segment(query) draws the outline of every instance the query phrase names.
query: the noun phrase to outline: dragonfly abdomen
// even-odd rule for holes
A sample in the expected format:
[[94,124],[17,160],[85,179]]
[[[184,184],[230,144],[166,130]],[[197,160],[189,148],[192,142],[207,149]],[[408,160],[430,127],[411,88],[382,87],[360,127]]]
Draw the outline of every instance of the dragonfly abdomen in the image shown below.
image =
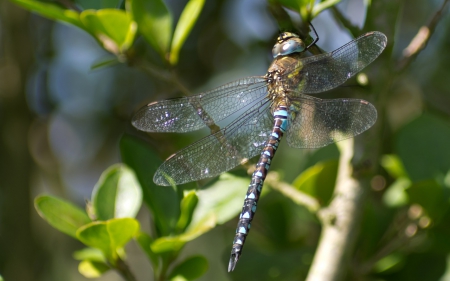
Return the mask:
[[240,214],[232,249],[229,263],[228,272],[233,271],[236,264],[240,256],[247,236],[251,227],[251,223],[255,214],[257,205],[267,173],[270,167],[271,162],[277,149],[283,135],[287,128],[288,116],[287,106],[283,105],[278,105],[273,114],[274,118],[274,125],[272,131],[256,165],[256,169],[252,175],[252,179],[247,192],[241,214]]

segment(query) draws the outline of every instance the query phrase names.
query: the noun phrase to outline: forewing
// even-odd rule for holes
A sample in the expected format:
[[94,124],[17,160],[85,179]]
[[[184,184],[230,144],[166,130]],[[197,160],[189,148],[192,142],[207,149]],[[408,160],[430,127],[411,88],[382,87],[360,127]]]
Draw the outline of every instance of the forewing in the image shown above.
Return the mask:
[[375,122],[377,118],[377,112],[374,106],[367,101],[356,99],[341,99],[323,100],[309,96],[302,95],[302,98],[294,103],[297,111],[293,120],[291,120],[287,135],[287,142],[291,147],[300,148],[319,148],[338,141],[353,137],[369,129]]
[[243,108],[248,107],[265,97],[267,92],[266,81],[263,77],[247,77],[221,86],[215,89],[193,96],[173,99],[150,103],[136,112],[132,119],[133,126],[140,130],[150,132],[187,132],[197,130],[207,126],[211,126]]
[[[342,84],[348,79],[353,76],[367,66],[379,56],[386,46],[387,42],[386,36],[382,33],[376,31],[367,33],[346,44],[330,53],[314,56],[304,58],[299,60],[299,65],[293,72],[298,72],[300,83],[295,90],[301,93],[308,93],[310,94],[323,92],[334,88]],[[286,75],[290,75],[291,72]]]
[[270,112],[269,101],[265,101],[254,105],[249,111],[239,117],[235,121],[225,128],[217,132],[202,139],[178,152],[169,158],[159,167],[154,176],[154,182],[159,185],[181,184],[206,178],[216,176],[237,166],[245,162],[249,159],[261,153],[261,149],[265,144],[269,136],[273,126],[273,118]]

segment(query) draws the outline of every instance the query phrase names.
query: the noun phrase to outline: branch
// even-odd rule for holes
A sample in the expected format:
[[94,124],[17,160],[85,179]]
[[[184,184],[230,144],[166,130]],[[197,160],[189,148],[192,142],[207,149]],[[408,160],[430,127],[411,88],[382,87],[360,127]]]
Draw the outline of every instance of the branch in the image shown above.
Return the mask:
[[416,35],[407,47],[403,51],[402,56],[398,64],[398,71],[400,72],[408,67],[408,66],[426,46],[431,36],[434,32],[436,27],[442,16],[444,10],[449,0],[444,0],[444,1],[441,7],[435,14],[431,20],[428,25],[421,27]]
[[305,206],[310,212],[315,213],[319,210],[320,206],[317,200],[307,194],[300,191],[296,189],[292,186],[284,182],[280,181],[278,172],[270,172],[267,176],[265,182],[273,189],[278,191],[284,195],[288,198],[290,198],[297,204]]
[[355,236],[361,213],[361,207],[363,199],[363,183],[353,177],[353,169],[351,161],[354,156],[354,139],[349,139],[338,143],[341,154],[337,179],[334,194],[334,198],[328,208],[324,209],[319,212],[319,218],[322,220],[323,228],[320,240],[310,271],[306,280],[309,281],[328,281],[341,280],[346,271],[347,267],[349,254],[352,250],[356,240]]

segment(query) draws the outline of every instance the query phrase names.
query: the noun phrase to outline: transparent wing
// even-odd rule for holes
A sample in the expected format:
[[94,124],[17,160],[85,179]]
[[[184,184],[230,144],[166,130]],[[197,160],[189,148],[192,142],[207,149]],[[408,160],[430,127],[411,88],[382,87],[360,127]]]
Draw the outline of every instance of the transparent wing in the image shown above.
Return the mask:
[[353,76],[367,66],[379,56],[386,46],[387,42],[386,36],[382,33],[376,31],[367,33],[359,37],[330,53],[300,59],[297,67],[286,75],[297,72],[300,80],[298,85],[291,88],[301,93],[320,93],[334,88],[342,84],[348,79]]
[[245,162],[249,159],[261,153],[261,149],[265,144],[269,136],[273,126],[273,118],[270,112],[270,102],[265,100],[254,105],[250,110],[236,119],[233,123],[221,130],[202,139],[178,152],[169,158],[159,167],[154,176],[154,182],[159,185],[167,186],[173,184],[180,184],[216,176],[237,166]]
[[343,99],[323,100],[309,96],[302,95],[302,98],[294,102],[294,106],[296,111],[295,116],[290,122],[286,138],[289,146],[297,148],[316,148],[325,146],[332,143],[353,137],[367,130],[374,124],[377,118],[377,112],[374,106],[367,101],[356,99]]
[[221,120],[247,106],[251,106],[254,103],[265,97],[267,92],[266,81],[263,77],[248,77],[224,85],[212,90],[193,96],[167,100],[151,103],[137,111],[132,119],[133,126],[140,130],[150,132],[185,132],[197,130],[207,126],[211,126]]

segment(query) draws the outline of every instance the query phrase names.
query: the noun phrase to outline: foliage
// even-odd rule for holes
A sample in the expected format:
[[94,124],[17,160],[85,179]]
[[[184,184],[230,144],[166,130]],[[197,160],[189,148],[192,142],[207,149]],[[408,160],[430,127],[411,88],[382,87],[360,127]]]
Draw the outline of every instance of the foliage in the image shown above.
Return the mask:
[[[127,280],[135,280],[127,265],[126,244],[133,239],[151,263],[155,280],[192,280],[202,277],[210,265],[206,257],[198,255],[183,257],[182,252],[187,243],[235,218],[242,202],[242,186],[248,185],[248,177],[235,174],[225,174],[202,190],[194,191],[193,186],[164,188],[154,185],[152,178],[155,170],[163,161],[147,143],[126,134],[119,142],[122,163],[114,165],[105,170],[95,186],[85,211],[71,203],[53,196],[41,195],[35,199],[35,206],[40,216],[56,229],[80,241],[88,247],[74,253],[74,258],[80,261],[78,271],[88,278],[98,278],[113,268]],[[388,137],[377,136],[377,143],[389,142],[393,145],[379,145],[375,173],[370,174],[372,188],[361,212],[363,216],[360,232],[349,275],[356,280],[436,280],[449,271],[448,260],[450,245],[447,238],[450,233],[450,151],[447,146],[450,135],[450,123],[434,112],[428,112],[404,123]],[[90,7],[84,2],[76,3],[88,9],[80,11],[52,2],[29,0],[10,0],[15,3],[42,16],[77,27],[92,36],[101,47],[116,57],[91,66],[97,68],[121,62],[125,62],[169,83],[186,92],[180,82],[168,70],[174,69],[180,61],[180,53],[203,9],[205,0],[190,0],[183,9],[176,24],[170,10],[163,0],[128,0],[116,8],[106,4],[101,7]],[[237,280],[296,280],[306,275],[317,243],[320,224],[316,216],[319,210],[288,200],[277,192],[265,190],[260,213],[254,224],[254,243],[247,246],[245,256],[233,278]],[[308,155],[302,172],[297,171],[289,188],[315,201],[322,211],[330,204],[337,176],[338,162],[334,154],[325,148]],[[341,1],[281,1],[269,1],[271,5],[282,5],[300,14],[306,22]],[[141,37],[156,54],[163,67],[159,69],[148,65],[146,53],[140,50]],[[151,214],[151,233],[145,232],[136,218],[143,202]],[[390,46],[383,65],[391,66],[388,56],[393,54]],[[389,75],[380,72],[371,82]],[[372,90],[370,83],[362,92]],[[389,127],[387,121],[380,119],[384,126]]]

